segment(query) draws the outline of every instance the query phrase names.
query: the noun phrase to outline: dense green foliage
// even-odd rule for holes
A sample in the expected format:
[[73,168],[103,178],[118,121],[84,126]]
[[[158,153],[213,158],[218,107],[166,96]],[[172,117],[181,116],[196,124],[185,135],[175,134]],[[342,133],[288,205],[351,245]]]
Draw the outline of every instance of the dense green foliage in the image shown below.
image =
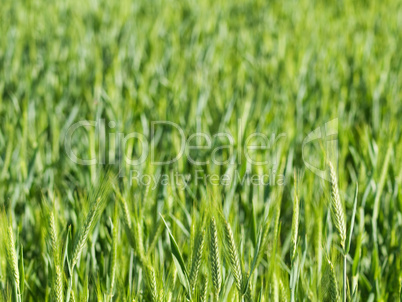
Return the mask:
[[[402,296],[402,126],[402,2],[396,0],[374,1],[159,1],[79,1],[3,0],[0,7],[0,301],[216,301],[334,301],[346,298],[350,301],[399,301]],[[199,130],[212,139],[210,150],[187,150],[175,163],[158,165],[151,162],[171,159],[180,153],[182,145],[178,130],[170,125],[152,125],[156,121],[170,121],[180,126],[186,139]],[[338,125],[337,143],[316,140],[303,147],[303,141],[310,132],[337,118]],[[273,138],[270,150],[256,150],[250,155],[243,149],[253,143],[246,138],[257,132]],[[105,127],[81,127],[68,139],[70,126],[84,120],[103,122]],[[97,165],[83,165],[71,160],[65,143],[71,143],[73,152],[83,159],[97,158]],[[143,141],[132,138],[121,148],[114,142],[118,132],[126,136],[135,131],[143,135]],[[331,175],[332,184],[306,168],[305,160]],[[268,175],[269,184],[258,184],[246,175]],[[166,182],[144,183],[159,175],[171,175]],[[228,136],[213,136],[219,132],[233,136],[233,148],[226,148]],[[148,154],[140,165],[128,165],[127,159],[137,159]],[[339,156],[329,172],[328,153]],[[251,165],[247,155],[258,161],[267,160],[269,164]],[[141,183],[132,178],[139,175],[149,175]],[[189,160],[209,161],[208,165],[196,165]],[[181,176],[190,177],[185,187]],[[234,180],[224,183],[222,176]]]

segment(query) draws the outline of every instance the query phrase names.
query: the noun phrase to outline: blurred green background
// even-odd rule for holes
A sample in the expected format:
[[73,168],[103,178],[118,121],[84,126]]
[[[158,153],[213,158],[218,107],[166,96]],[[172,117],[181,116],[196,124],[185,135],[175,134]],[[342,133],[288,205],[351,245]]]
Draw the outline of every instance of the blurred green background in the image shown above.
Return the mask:
[[[77,165],[66,156],[64,138],[70,126],[79,121],[103,119],[116,122],[116,128],[106,128],[107,134],[138,132],[155,143],[158,158],[168,158],[178,152],[178,137],[167,128],[155,136],[150,130],[152,121],[168,120],[179,125],[187,136],[197,131],[197,120],[203,132],[212,135],[218,132],[242,133],[244,137],[257,131],[268,135],[286,133],[286,138],[277,149],[286,184],[283,189],[281,241],[285,242],[280,258],[287,264],[292,208],[293,169],[304,169],[301,144],[307,134],[329,121],[338,117],[339,170],[340,190],[345,202],[347,217],[351,215],[355,185],[359,183],[358,216],[350,261],[351,266],[358,253],[357,263],[350,270],[350,284],[357,281],[359,301],[396,301],[401,298],[402,276],[401,234],[402,230],[402,157],[401,127],[402,111],[402,2],[397,0],[375,1],[141,1],[65,0],[61,1],[3,0],[0,5],[0,204],[12,219],[19,246],[24,245],[25,289],[24,300],[31,301],[50,299],[49,264],[47,258],[45,225],[41,221],[42,203],[58,200],[62,238],[66,237],[67,225],[79,225],[81,210],[86,208],[80,201],[96,181],[98,167]],[[154,190],[129,185],[128,177],[119,179],[121,189],[128,198],[136,202],[144,218],[144,229],[152,233],[152,226],[161,219],[157,213],[164,211],[183,221],[186,212],[196,211],[191,204],[206,197],[205,189],[194,185],[175,196],[165,188]],[[302,201],[301,236],[310,266],[317,265],[315,238],[319,216],[326,225],[327,214],[322,182],[306,169],[301,191]],[[234,198],[230,205],[239,203],[238,211],[230,216],[239,229],[239,241],[249,235],[251,209],[256,208],[257,217],[262,217],[265,205],[281,189],[268,187],[259,195],[246,186],[233,185],[232,187],[211,189],[225,206],[225,199]],[[97,133],[93,127],[85,131],[78,131],[72,144],[75,152],[84,158],[98,156]],[[149,174],[173,171],[192,174],[197,169],[183,157],[176,164],[159,167],[146,161],[137,169]],[[316,300],[320,274],[310,271],[306,264],[301,273],[309,281],[298,288],[299,300]],[[380,237],[378,255],[373,256],[372,221],[376,195],[380,198],[378,225]],[[128,285],[128,265],[121,269],[120,298],[135,298],[138,285]],[[210,165],[208,172],[221,174],[237,169],[244,175],[248,163],[243,162],[235,167]],[[106,208],[98,240],[105,240],[113,210],[113,205]],[[79,294],[85,275],[105,277],[94,267],[82,268],[76,285]],[[123,153],[136,159],[141,153],[141,148],[131,139]],[[256,288],[263,288],[265,301],[270,301],[270,277],[256,281]],[[384,183],[381,187],[384,157],[388,149],[391,157]],[[121,264],[131,262],[127,246],[121,252]],[[7,287],[3,268],[0,280],[2,291]],[[97,247],[93,252],[98,262],[104,256]],[[256,171],[267,172],[267,167],[250,167]],[[88,295],[94,298],[96,290],[93,284]],[[182,246],[187,241],[184,235],[178,242]],[[322,232],[325,238],[331,231],[325,228]],[[318,203],[321,213],[313,212]],[[255,200],[251,208],[248,199]],[[182,231],[175,228],[176,237]],[[314,152],[321,151],[318,144]]]

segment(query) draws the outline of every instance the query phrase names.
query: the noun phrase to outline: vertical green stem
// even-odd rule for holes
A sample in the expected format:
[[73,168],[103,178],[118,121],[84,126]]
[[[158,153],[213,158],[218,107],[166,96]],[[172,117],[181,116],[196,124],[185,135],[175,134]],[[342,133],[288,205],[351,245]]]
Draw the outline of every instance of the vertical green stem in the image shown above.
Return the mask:
[[68,261],[68,268],[70,277],[68,290],[67,291],[66,298],[66,302],[69,302],[70,300],[70,296],[72,289],[73,277],[74,265],[70,270],[70,265]]
[[347,255],[348,254],[344,253],[343,258],[344,262],[343,260],[343,302],[346,302],[347,298],[346,299],[347,294],[346,289],[347,276],[346,271],[346,259]]
[[294,263],[292,260],[292,264],[290,280],[291,297],[291,302],[295,302],[295,289],[296,285],[295,275],[295,268]]

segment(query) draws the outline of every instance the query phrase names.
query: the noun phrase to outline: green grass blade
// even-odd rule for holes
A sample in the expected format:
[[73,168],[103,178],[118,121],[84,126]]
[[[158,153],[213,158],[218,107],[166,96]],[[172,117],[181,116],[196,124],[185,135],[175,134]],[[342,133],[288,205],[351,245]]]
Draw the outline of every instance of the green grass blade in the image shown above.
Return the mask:
[[350,250],[351,243],[355,221],[356,212],[357,208],[358,190],[358,183],[356,183],[356,186],[354,200],[353,210],[350,224],[348,240],[346,252],[348,254]]
[[177,268],[179,277],[182,284],[185,288],[187,293],[190,294],[189,278],[187,270],[181,253],[177,243],[169,228],[167,223],[164,219],[162,215],[160,214],[161,218],[163,221],[168,231],[170,240],[171,247],[171,251],[176,267]]

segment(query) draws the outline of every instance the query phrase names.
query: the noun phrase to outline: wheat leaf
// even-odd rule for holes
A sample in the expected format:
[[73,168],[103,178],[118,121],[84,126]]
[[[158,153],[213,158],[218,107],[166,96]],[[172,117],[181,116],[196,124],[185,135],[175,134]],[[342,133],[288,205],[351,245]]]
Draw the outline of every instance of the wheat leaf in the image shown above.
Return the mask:
[[176,267],[178,271],[179,278],[182,284],[185,288],[188,294],[190,294],[189,278],[183,258],[177,243],[169,228],[167,223],[164,219],[162,215],[160,214],[161,218],[163,221],[168,231],[170,240],[171,250]]

